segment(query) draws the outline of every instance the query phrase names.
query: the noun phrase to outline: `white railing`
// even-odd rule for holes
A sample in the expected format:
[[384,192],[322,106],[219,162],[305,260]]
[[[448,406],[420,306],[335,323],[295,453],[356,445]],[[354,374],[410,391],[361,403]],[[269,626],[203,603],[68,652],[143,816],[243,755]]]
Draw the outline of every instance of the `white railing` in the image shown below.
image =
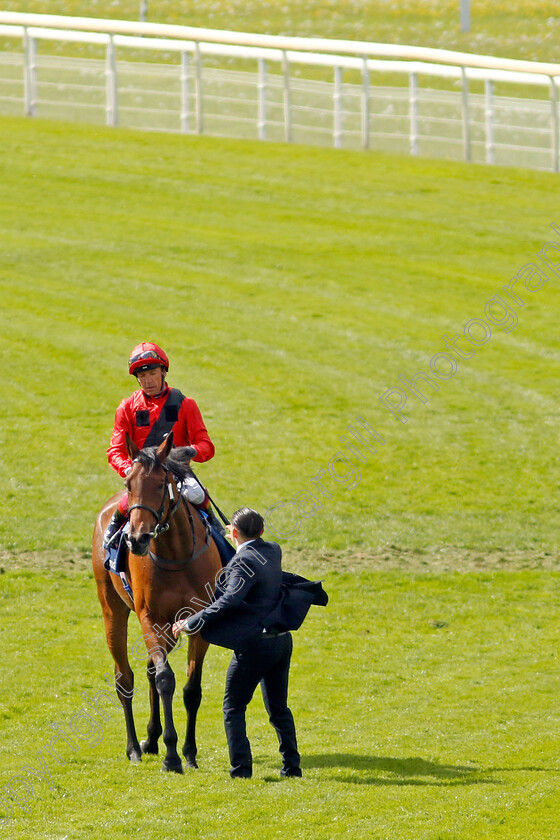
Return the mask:
[[[33,117],[44,104],[54,105],[47,92],[55,88],[80,92],[80,85],[42,79],[48,72],[63,74],[72,58],[39,57],[38,44],[42,39],[101,45],[105,51],[104,74],[105,123],[115,126],[139,107],[126,103],[126,96],[142,99],[141,91],[122,84],[122,77],[134,74],[134,62],[125,63],[117,54],[128,49],[155,51],[178,56],[178,66],[142,65],[147,76],[166,76],[168,90],[159,89],[157,97],[173,99],[173,108],[145,106],[143,111],[153,114],[177,112],[176,130],[186,132],[231,133],[234,123],[253,123],[256,138],[292,141],[297,137],[323,137],[328,132],[335,147],[358,145],[365,148],[406,137],[411,155],[444,145],[448,154],[460,144],[463,159],[497,163],[497,153],[529,166],[560,170],[560,147],[557,85],[560,65],[475,55],[420,47],[337,40],[262,35],[150,23],[0,12],[0,36],[18,39],[22,45],[23,108],[26,114]],[[335,75],[328,88],[332,111],[312,103],[325,95],[324,83],[298,79],[293,72],[293,65],[330,67]],[[548,88],[547,99],[497,97],[493,85],[504,82],[516,85],[529,85]],[[255,62],[255,74],[208,68],[204,60],[249,59]],[[460,86],[460,91],[432,91],[420,86],[420,77],[440,77]],[[392,88],[372,84],[380,73],[407,74],[408,88]],[[221,86],[228,78],[238,86],[245,85],[244,92],[236,96],[212,93],[212,85]],[[11,91],[3,95],[0,77],[0,102],[16,102],[17,79],[10,77]],[[99,82],[81,85],[84,101],[73,101],[75,108],[88,106],[85,90],[99,92]],[[87,77],[87,67],[99,74],[99,63],[92,59],[75,59]],[[345,84],[343,74],[349,70],[359,73],[361,84]],[[484,82],[484,95],[470,93],[468,82]],[[143,126],[174,131],[166,117],[161,125]],[[17,65],[18,58],[0,55],[5,64]],[[219,114],[209,111],[219,100],[223,110]],[[249,102],[252,116],[239,115]],[[394,115],[402,106],[405,98],[407,114]],[[254,87],[254,100],[248,97],[247,86]],[[210,126],[221,119],[220,131]]]

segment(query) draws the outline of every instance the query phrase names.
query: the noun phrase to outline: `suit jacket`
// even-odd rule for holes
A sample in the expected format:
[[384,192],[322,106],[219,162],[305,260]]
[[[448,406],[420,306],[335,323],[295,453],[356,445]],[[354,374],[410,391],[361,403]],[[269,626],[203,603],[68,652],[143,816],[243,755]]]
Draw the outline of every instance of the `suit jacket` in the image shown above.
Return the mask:
[[305,618],[311,605],[327,606],[328,596],[324,590],[320,581],[312,581],[293,573],[283,572],[280,598],[275,607],[265,618],[263,623],[266,630],[278,632],[299,629]]
[[280,545],[260,539],[242,544],[221,574],[215,599],[211,604],[189,619],[189,629],[199,629],[205,641],[229,648],[237,649],[250,639],[262,635],[264,630],[278,632],[298,628],[303,621],[312,603],[325,605],[329,599],[319,583],[308,581],[304,578],[281,571],[281,560],[282,554]]

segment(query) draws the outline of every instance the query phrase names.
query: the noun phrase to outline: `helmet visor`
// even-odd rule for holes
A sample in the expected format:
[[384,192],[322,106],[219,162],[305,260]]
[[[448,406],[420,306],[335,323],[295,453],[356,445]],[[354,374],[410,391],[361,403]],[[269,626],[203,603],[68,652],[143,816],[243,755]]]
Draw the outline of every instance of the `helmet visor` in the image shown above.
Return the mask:
[[153,350],[148,350],[133,356],[129,360],[129,366],[131,366],[142,360],[146,360],[146,363],[149,364],[148,360],[152,359],[157,361],[161,365],[165,366],[164,360]]

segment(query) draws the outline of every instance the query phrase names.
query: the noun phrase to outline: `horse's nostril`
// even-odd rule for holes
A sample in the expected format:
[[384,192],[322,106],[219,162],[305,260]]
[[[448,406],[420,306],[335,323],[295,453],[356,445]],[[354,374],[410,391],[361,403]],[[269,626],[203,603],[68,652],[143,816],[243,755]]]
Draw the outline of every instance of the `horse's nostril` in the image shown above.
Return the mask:
[[127,542],[129,549],[132,553],[141,555],[146,553],[151,539],[150,533],[143,533],[136,536],[132,535],[128,535]]

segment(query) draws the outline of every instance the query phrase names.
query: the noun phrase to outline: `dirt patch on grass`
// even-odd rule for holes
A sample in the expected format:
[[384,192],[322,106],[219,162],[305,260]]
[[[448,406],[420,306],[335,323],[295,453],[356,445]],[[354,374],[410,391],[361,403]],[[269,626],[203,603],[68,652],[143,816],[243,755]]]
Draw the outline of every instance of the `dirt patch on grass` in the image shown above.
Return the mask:
[[0,565],[1,573],[16,569],[59,569],[83,571],[91,569],[91,555],[82,551],[74,551],[69,549],[56,551],[34,551],[22,552],[0,551]]
[[[333,571],[396,570],[413,574],[428,573],[467,573],[475,571],[516,571],[530,568],[560,570],[560,556],[548,550],[468,549],[450,546],[419,549],[409,549],[391,545],[371,549],[367,551],[299,550],[284,547],[284,568],[305,574],[326,574]],[[66,550],[21,553],[0,551],[0,568],[3,572],[16,569],[61,569],[83,573],[91,570],[90,552]]]
[[336,569],[341,570],[356,571],[364,569],[387,570],[398,570],[410,573],[469,573],[475,571],[517,571],[530,568],[541,569],[560,570],[560,556],[548,550],[529,550],[495,549],[489,550],[460,548],[452,546],[417,549],[409,549],[391,545],[363,551],[310,551],[290,552],[288,548],[284,552],[284,563],[286,567],[297,566],[302,568],[306,566],[323,573]]

